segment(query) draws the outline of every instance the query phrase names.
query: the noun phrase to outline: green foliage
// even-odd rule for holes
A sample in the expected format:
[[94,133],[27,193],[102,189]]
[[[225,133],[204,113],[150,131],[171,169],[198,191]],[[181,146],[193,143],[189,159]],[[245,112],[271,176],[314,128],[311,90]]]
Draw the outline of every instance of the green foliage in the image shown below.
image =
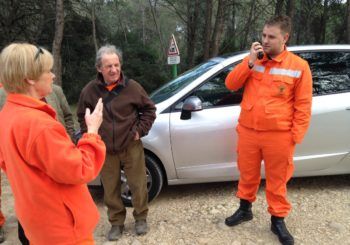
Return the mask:
[[[109,42],[122,49],[124,56],[123,71],[128,77],[139,81],[149,93],[171,79],[171,66],[166,64],[166,52],[171,34],[175,35],[181,56],[181,63],[178,67],[178,74],[189,69],[188,56],[188,50],[194,47],[194,55],[193,60],[196,65],[204,60],[204,32],[210,27],[213,34],[219,1],[213,1],[212,12],[212,19],[209,27],[205,25],[206,1],[180,0],[64,0],[65,16],[64,36],[61,49],[62,65],[62,86],[70,103],[76,103],[82,88],[96,76],[95,61],[95,50],[92,27],[92,10],[95,10],[96,41],[99,47]],[[25,41],[43,46],[51,50],[55,29],[55,0],[12,0],[10,1],[0,1],[0,48],[14,41]],[[316,0],[295,0],[295,6],[293,20],[294,29],[290,44],[295,45],[301,44],[328,43],[345,43],[346,37],[346,2],[342,0],[329,0],[328,8],[323,8],[324,1]],[[263,0],[253,1],[239,1],[225,0],[225,18],[224,25],[219,42],[219,55],[249,48],[251,42],[259,39],[264,21],[274,15],[276,1]],[[191,27],[195,28],[195,42],[189,42],[190,22],[196,7],[200,14]],[[326,9],[328,10],[324,27],[321,25]],[[282,11],[286,12],[286,0]]]

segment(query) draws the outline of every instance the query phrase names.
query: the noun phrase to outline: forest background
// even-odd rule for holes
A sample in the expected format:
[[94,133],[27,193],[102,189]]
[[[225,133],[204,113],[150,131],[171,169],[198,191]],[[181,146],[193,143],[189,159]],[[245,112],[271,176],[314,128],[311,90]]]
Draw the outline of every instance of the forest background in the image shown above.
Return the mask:
[[172,79],[171,68],[167,63],[167,52],[171,35],[175,35],[180,52],[181,62],[178,67],[179,74],[206,60],[219,55],[248,49],[253,41],[260,39],[262,27],[266,19],[279,14],[285,14],[291,17],[293,22],[293,31],[289,45],[322,44],[335,44],[350,43],[350,0],[189,0],[0,0],[0,49],[4,48],[7,44],[17,41],[26,41],[46,48],[53,53],[55,62],[53,71],[56,75],[55,83],[62,86],[70,103],[76,103],[85,84],[96,76],[95,61],[96,49],[105,44],[114,44],[123,51],[123,70],[127,76],[140,82],[149,93]]

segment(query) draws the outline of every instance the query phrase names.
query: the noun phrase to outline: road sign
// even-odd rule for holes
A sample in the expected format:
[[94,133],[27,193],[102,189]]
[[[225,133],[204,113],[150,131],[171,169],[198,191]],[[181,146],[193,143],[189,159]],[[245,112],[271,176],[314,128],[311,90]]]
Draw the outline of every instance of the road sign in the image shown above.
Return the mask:
[[176,55],[178,56],[168,56],[167,62],[168,60],[168,65],[170,65],[179,64],[180,62],[180,56]]
[[170,39],[170,43],[168,51],[168,56],[179,56],[180,54],[175,38],[173,34],[172,35]]

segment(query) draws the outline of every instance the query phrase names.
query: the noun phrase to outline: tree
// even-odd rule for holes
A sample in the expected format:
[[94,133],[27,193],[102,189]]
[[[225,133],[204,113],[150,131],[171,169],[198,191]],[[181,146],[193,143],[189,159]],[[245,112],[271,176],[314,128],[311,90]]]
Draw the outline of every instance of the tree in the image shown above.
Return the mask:
[[323,12],[321,16],[320,27],[320,38],[319,43],[325,43],[326,33],[326,27],[328,16],[328,0],[324,0],[323,7]]
[[225,23],[226,17],[227,1],[225,0],[218,0],[218,4],[217,11],[214,28],[213,30],[213,34],[211,42],[211,50],[210,57],[213,57],[218,55],[219,51],[220,41],[222,38]]
[[91,0],[91,14],[92,30],[92,36],[95,49],[96,54],[98,50],[98,43],[96,35],[96,16],[95,12],[96,12],[95,0]]
[[44,23],[47,21],[45,17],[48,11],[47,6],[51,4],[51,1],[39,0],[14,0],[10,1],[0,1],[0,46],[3,46],[15,41],[24,41],[32,43],[36,43],[40,35],[41,35]]
[[282,14],[283,10],[283,6],[284,0],[278,0],[276,1],[275,10],[275,16],[278,16]]
[[149,3],[153,19],[158,35],[160,43],[161,54],[162,53],[164,57],[165,60],[166,57],[165,52],[165,48],[162,36],[162,34],[157,21],[155,11],[155,6],[152,5],[152,1],[150,0],[149,1]]
[[250,8],[249,14],[245,27],[245,32],[242,36],[240,47],[241,50],[245,47],[248,40],[248,34],[249,36],[251,26],[254,24],[254,16],[253,16],[256,5],[256,0],[251,0],[249,8]]
[[55,32],[52,46],[52,50],[54,61],[53,71],[56,77],[55,82],[57,84],[61,86],[62,84],[62,69],[61,50],[61,46],[63,37],[64,25],[64,5],[63,0],[56,0],[56,15],[55,28]]
[[209,57],[210,59],[210,40],[212,29],[212,16],[213,0],[206,0],[205,11],[205,22],[204,26],[203,43],[204,60],[207,60]]
[[287,0],[286,13],[286,15],[293,19],[294,18],[295,6],[295,1],[293,0]]
[[347,0],[347,35],[346,42],[349,43],[350,43],[350,0]]

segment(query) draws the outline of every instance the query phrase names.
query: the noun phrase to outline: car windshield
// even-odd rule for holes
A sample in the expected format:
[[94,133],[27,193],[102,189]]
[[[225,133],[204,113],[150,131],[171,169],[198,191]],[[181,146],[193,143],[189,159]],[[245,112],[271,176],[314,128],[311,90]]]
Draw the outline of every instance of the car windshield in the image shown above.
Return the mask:
[[172,96],[185,87],[197,78],[203,74],[207,71],[212,67],[218,64],[220,60],[218,59],[212,59],[195,67],[192,69],[184,73],[180,76],[173,80],[165,84],[157,90],[153,92],[150,96],[154,103],[156,104],[164,101]]

